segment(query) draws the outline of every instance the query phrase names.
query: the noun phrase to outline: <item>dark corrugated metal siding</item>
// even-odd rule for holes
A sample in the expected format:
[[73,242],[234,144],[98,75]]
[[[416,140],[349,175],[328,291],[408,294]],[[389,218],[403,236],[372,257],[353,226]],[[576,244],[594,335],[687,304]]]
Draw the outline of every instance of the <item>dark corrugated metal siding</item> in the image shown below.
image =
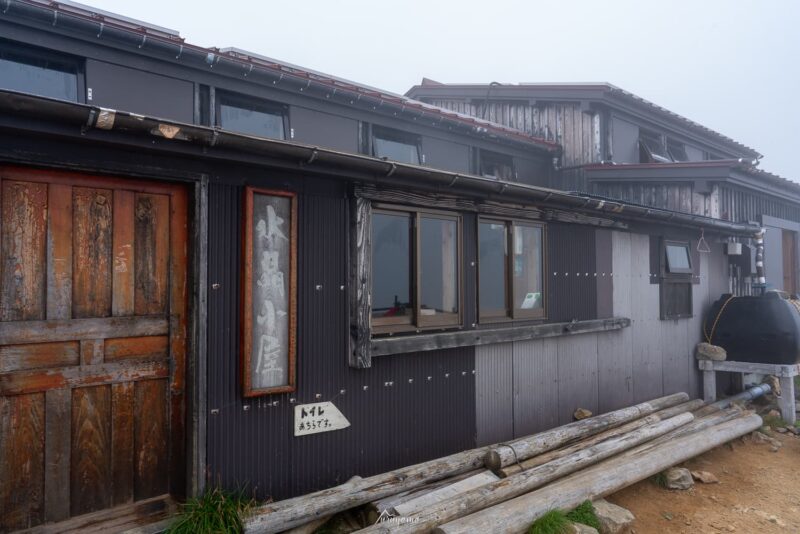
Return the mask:
[[[220,412],[208,416],[208,459],[210,480],[232,489],[247,484],[259,497],[280,499],[336,485],[357,474],[363,477],[475,446],[475,412],[474,347],[375,358],[371,369],[358,370],[347,367],[347,301],[346,274],[347,203],[343,190],[331,191],[331,195],[301,193],[299,201],[298,293],[298,390],[294,393],[247,399],[241,397],[239,370],[239,302],[241,187],[212,184],[209,189],[209,363],[208,408]],[[293,397],[297,404],[332,400],[352,424],[348,429],[297,438],[293,437]],[[317,192],[324,191],[322,183],[296,180],[297,188]]]
[[550,223],[547,227],[548,271],[547,304],[549,322],[593,319],[597,317],[596,247],[595,227],[556,223]]

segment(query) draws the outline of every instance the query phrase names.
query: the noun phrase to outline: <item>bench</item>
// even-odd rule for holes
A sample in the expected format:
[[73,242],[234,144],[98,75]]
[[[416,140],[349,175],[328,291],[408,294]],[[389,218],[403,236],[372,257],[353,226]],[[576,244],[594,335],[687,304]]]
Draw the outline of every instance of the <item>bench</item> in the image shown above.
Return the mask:
[[779,380],[781,391],[779,399],[779,405],[782,419],[792,426],[796,421],[795,390],[794,377],[800,375],[800,364],[787,365],[745,362],[698,360],[699,368],[703,373],[704,400],[708,402],[716,401],[716,372],[751,373],[776,376]]

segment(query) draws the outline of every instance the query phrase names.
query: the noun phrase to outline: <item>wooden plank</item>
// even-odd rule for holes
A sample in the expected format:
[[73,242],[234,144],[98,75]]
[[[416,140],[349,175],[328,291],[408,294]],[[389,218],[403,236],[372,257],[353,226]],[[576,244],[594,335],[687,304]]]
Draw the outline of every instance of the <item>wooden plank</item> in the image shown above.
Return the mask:
[[112,504],[117,505],[132,502],[134,494],[134,392],[135,382],[124,382],[111,385],[112,404],[111,411],[111,440],[112,462]]
[[120,190],[114,190],[113,226],[113,270],[112,293],[112,316],[128,316],[134,314],[134,204],[135,196],[133,192]]
[[134,228],[134,258],[135,284],[134,309],[136,315],[149,315],[166,313],[168,300],[168,278],[170,219],[170,197],[163,195],[136,194],[135,199]]
[[62,184],[93,188],[100,187],[125,189],[138,192],[157,194],[168,194],[175,186],[170,183],[140,180],[134,182],[128,178],[120,178],[103,175],[94,175],[83,172],[72,172],[57,170],[36,169],[33,173],[30,167],[4,166],[0,169],[0,180],[19,180],[45,184]]
[[2,195],[0,219],[0,265],[2,273],[0,291],[0,321],[35,320],[45,318],[46,247],[47,185],[24,182],[3,181],[2,186]]
[[72,225],[73,221],[72,204],[72,186],[52,183],[48,189],[47,277],[47,319],[70,319],[72,310],[72,277],[73,261],[72,250],[73,244]]
[[75,187],[73,191],[73,308],[72,316],[76,318],[107,317],[111,315],[112,230],[113,224],[112,215],[113,207],[112,191],[104,189],[81,188]]
[[[27,531],[26,534],[90,534],[122,531],[126,529],[132,529],[160,519],[175,512],[177,507],[173,500],[169,496],[165,495],[150,499],[106,509],[72,518],[53,524],[45,524]],[[152,531],[152,534],[161,533],[164,529]]]
[[78,319],[68,320],[0,322],[0,344],[22,344],[56,342],[88,339],[134,337],[164,335],[169,333],[169,325],[167,319],[160,317],[122,317],[114,318]]
[[706,370],[747,373],[763,374],[788,377],[800,375],[800,364],[776,364],[745,362],[726,361],[698,360],[698,367],[702,370]]
[[110,386],[105,385],[94,387],[84,387],[72,390],[72,432],[71,455],[71,515],[77,515],[91,512],[109,507],[111,503],[111,436],[110,427],[111,403]]
[[602,319],[502,328],[431,334],[375,339],[371,341],[371,356],[378,356],[465,346],[475,346],[513,341],[518,341],[563,336],[570,336],[594,332],[617,330],[630,326],[631,320],[623,316],[609,319]]
[[45,470],[44,477],[45,520],[49,522],[65,520],[70,514],[70,474],[71,452],[71,403],[72,395],[70,389],[55,389],[45,392]]
[[370,343],[371,335],[371,254],[372,232],[371,201],[358,196],[351,204],[350,217],[350,270],[348,283],[350,298],[349,310],[350,324],[350,329],[348,359],[350,367],[359,368],[371,368],[372,347]]
[[169,457],[168,438],[169,433],[167,409],[167,380],[146,380],[135,383],[134,405],[134,499],[139,500],[168,492]]
[[169,364],[165,361],[144,361],[136,362],[107,363],[74,367],[49,368],[44,370],[21,371],[0,375],[0,395],[17,395],[68,387],[77,387],[94,386],[134,380],[161,378],[169,376]]
[[[169,421],[167,429],[170,437],[169,462],[170,469],[169,478],[171,495],[185,496],[186,480],[185,393],[186,389],[187,323],[189,317],[188,308],[188,199],[187,190],[182,186],[175,186],[175,191],[171,198],[170,238],[169,251],[170,263],[169,267],[170,287],[169,301],[170,319],[170,358],[172,371],[169,384]],[[296,269],[293,268],[289,287],[296,288]],[[294,314],[296,304],[290,296],[291,313]],[[292,264],[296,265],[296,251],[293,250]],[[296,317],[290,317],[290,325],[296,324]],[[292,220],[292,227],[296,230],[296,220]],[[296,218],[296,205],[292,210]]]
[[169,353],[168,336],[148,336],[146,337],[138,337],[109,339],[105,340],[105,360],[110,362],[113,361],[129,359],[146,359],[167,358]]
[[80,362],[83,366],[99,364],[103,362],[104,354],[104,339],[89,339],[80,341]]
[[44,447],[45,425],[44,394],[34,394],[0,398],[0,531],[8,531],[25,528],[39,524],[44,520]]
[[707,370],[703,372],[703,397],[706,402],[714,402],[716,399],[716,372]]
[[0,373],[29,369],[57,366],[79,365],[79,343],[75,341],[64,342],[42,343],[19,345],[8,345],[0,346]]

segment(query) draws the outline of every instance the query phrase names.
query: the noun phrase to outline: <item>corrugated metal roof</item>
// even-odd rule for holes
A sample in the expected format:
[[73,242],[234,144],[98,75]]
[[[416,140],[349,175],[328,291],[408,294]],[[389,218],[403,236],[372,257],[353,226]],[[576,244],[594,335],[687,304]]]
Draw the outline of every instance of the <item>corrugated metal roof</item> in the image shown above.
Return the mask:
[[489,84],[446,84],[423,78],[422,83],[409,89],[405,94],[416,98],[441,94],[446,94],[448,90],[469,89],[483,89],[492,91],[491,97],[496,98],[506,92],[513,91],[519,96],[527,92],[532,99],[537,91],[561,91],[594,92],[603,97],[631,105],[641,107],[663,119],[673,121],[698,134],[713,138],[717,142],[727,145],[744,152],[753,157],[761,157],[758,151],[714,130],[645,99],[608,82],[527,83],[509,84],[500,84],[496,82]]
[[[52,26],[58,26],[59,16],[65,16],[91,23],[97,24],[97,38],[101,37],[104,25],[120,30],[144,36],[149,40],[163,40],[181,46],[181,52],[191,49],[207,54],[212,64],[223,57],[230,61],[240,63],[245,67],[271,70],[283,76],[290,76],[328,87],[335,91],[348,91],[358,96],[372,98],[382,103],[393,104],[427,117],[437,118],[441,121],[468,126],[476,133],[498,136],[537,147],[550,152],[560,152],[560,145],[509,127],[421,102],[411,98],[294,65],[233,47],[220,48],[214,47],[205,48],[185,42],[178,32],[72,2],[56,2],[49,0],[7,0],[7,4],[0,14],[8,17],[16,14],[12,6],[16,4],[50,10],[53,14]],[[142,45],[146,42],[143,38]]]

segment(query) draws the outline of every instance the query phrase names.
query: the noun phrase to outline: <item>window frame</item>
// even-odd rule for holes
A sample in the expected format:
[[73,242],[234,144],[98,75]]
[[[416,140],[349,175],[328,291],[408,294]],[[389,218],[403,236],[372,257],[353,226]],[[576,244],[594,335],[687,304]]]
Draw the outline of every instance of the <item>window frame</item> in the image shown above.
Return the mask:
[[[476,282],[476,292],[477,316],[479,324],[486,324],[525,320],[542,320],[547,318],[547,239],[546,224],[531,220],[486,216],[478,216],[476,223],[476,265],[477,269]],[[513,303],[514,291],[513,261],[514,231],[516,226],[534,227],[540,229],[542,237],[541,244],[542,307],[529,310],[517,310]],[[487,314],[482,312],[480,302],[480,224],[504,224],[506,229],[505,244],[506,249],[504,274],[505,278],[505,313],[491,313]]]
[[[670,320],[690,318],[694,316],[693,287],[692,278],[694,271],[690,241],[661,238],[659,246],[660,269],[659,292],[659,315],[661,320]],[[668,313],[667,306],[667,293],[678,286],[685,286],[688,290],[688,304],[689,308],[687,313]],[[681,246],[686,248],[690,268],[674,270],[668,268],[667,249],[669,245],[676,246]]]
[[[423,331],[462,328],[464,317],[464,284],[465,276],[463,270],[464,261],[463,250],[463,216],[457,212],[375,202],[372,207],[372,214],[405,215],[411,218],[411,226],[409,250],[410,274],[410,290],[412,301],[412,313],[409,320],[393,317],[376,319],[371,312],[369,317],[372,334],[376,335]],[[421,218],[433,218],[456,222],[456,253],[455,264],[457,269],[456,290],[458,301],[458,310],[454,321],[447,317],[443,320],[438,317],[421,315],[421,294],[422,286],[420,282],[421,258],[420,222]],[[371,278],[370,294],[374,293],[374,273]],[[370,257],[370,269],[374,269],[374,263]]]
[[[233,132],[248,135],[270,139],[286,140],[291,138],[290,132],[289,111],[289,105],[272,101],[260,99],[249,95],[233,92],[220,90],[216,90],[214,98],[214,126]],[[221,109],[223,104],[238,108],[267,114],[280,115],[282,119],[283,129],[283,138],[260,136],[249,133],[226,129],[221,120]]]
[[[514,162],[514,156],[504,153],[499,152],[476,147],[474,150],[475,155],[474,162],[475,167],[474,170],[475,174],[479,176],[500,181],[518,181],[517,172]],[[508,159],[508,164],[511,176],[507,179],[500,178],[495,175],[485,175],[482,170],[484,162],[484,154],[488,154],[499,159]]]
[[673,162],[688,162],[689,158],[686,149],[686,144],[675,139],[667,138],[666,143],[667,153]]
[[[87,100],[86,89],[85,58],[63,53],[49,49],[23,43],[4,38],[0,40],[0,48],[13,53],[32,56],[40,59],[44,61],[58,62],[74,66],[76,79],[76,103],[86,104]],[[53,97],[43,96],[46,98],[55,98]]]
[[[644,130],[640,130],[638,138],[638,143],[640,155],[640,163],[672,163],[673,161],[668,151],[663,135]],[[641,161],[642,151],[646,154],[649,161]]]
[[[364,152],[372,157],[403,164],[422,165],[424,161],[422,150],[422,136],[418,134],[376,124],[366,123],[368,129],[367,142],[364,148]],[[377,137],[386,140],[409,145],[416,147],[417,162],[405,162],[389,159],[388,157],[380,156],[375,153],[375,138]],[[381,131],[387,135],[380,135]]]
[[[693,269],[691,249],[691,244],[687,241],[674,240],[664,239],[661,248],[663,264],[662,274],[666,277],[675,277],[679,275],[693,275]],[[688,268],[671,268],[668,261],[667,248],[671,246],[676,246],[685,248],[688,261]]]

